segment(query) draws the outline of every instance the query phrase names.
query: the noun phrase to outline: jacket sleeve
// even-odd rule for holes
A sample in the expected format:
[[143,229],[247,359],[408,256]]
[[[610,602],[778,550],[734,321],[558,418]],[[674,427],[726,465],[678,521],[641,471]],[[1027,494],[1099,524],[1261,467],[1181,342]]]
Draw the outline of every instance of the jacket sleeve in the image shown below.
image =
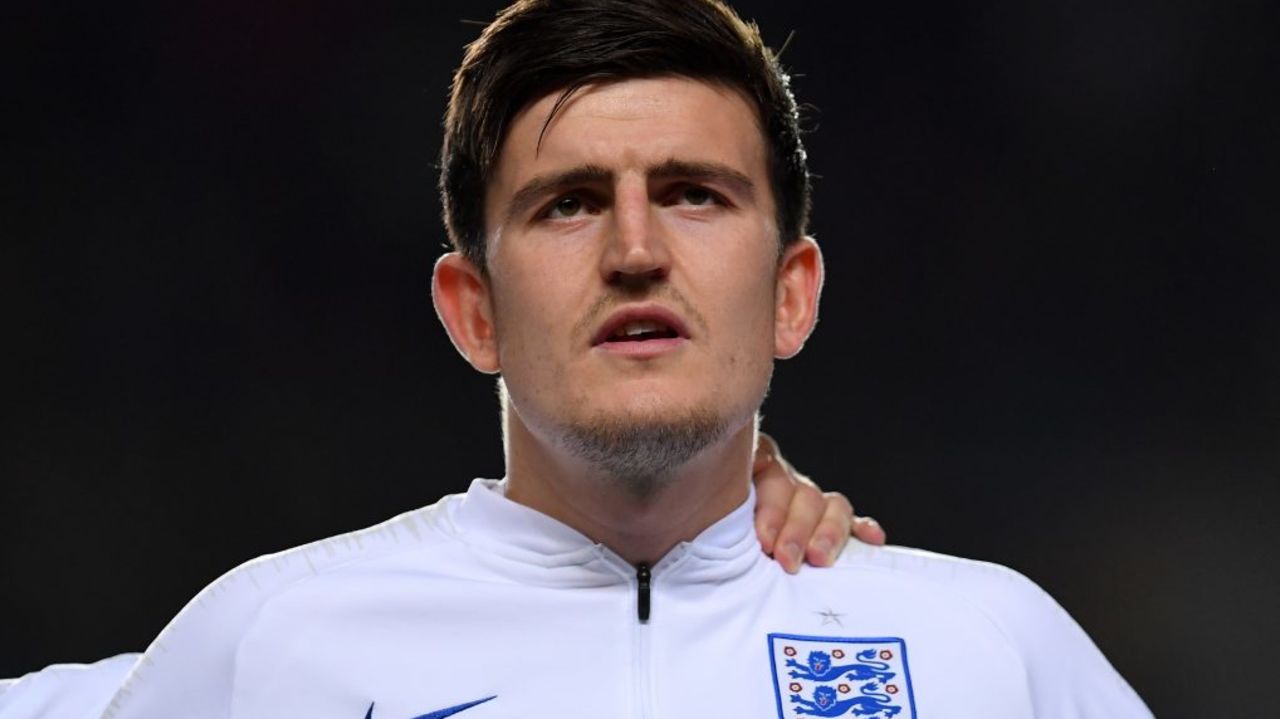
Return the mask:
[[0,681],[0,719],[97,719],[140,657],[138,653],[119,655],[90,664],[62,664],[50,666],[17,679]]
[[101,719],[154,719],[158,717],[182,717],[186,719],[225,719],[229,716],[235,685],[236,654],[243,637],[256,620],[261,606],[272,591],[298,571],[291,563],[269,556],[242,565],[213,582],[193,598],[170,622],[145,651],[101,713]]
[[1150,719],[1152,715],[1139,696],[1113,667],[1087,634],[1053,598],[1032,581],[1012,570],[998,568],[1004,580],[989,583],[981,590],[989,595],[984,598],[993,611],[995,618],[1023,658],[1036,719],[1069,719],[1079,717],[1094,719]]

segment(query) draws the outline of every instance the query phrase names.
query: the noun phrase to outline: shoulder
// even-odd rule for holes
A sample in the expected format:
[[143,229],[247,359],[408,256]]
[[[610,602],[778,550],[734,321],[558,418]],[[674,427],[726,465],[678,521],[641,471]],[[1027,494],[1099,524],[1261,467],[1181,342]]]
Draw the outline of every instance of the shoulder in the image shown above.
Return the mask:
[[99,716],[126,675],[138,659],[139,654],[122,654],[90,664],[60,664],[50,666],[17,679],[0,681],[0,719],[85,719]]
[[881,581],[901,584],[917,593],[944,591],[949,600],[967,604],[973,609],[988,615],[1001,624],[1015,627],[1064,612],[1060,606],[1034,582],[1016,570],[996,563],[969,559],[913,548],[893,546],[876,547],[852,539],[835,565],[838,572],[877,576]]
[[225,633],[230,621],[237,627],[243,622],[251,622],[263,605],[321,578],[330,578],[358,572],[369,565],[448,541],[448,510],[452,497],[446,497],[437,504],[404,513],[379,524],[259,557],[242,564],[218,578],[193,598],[157,638],[156,644],[163,645],[178,632],[208,620],[216,620],[218,631]]
[[[1075,623],[1055,600],[1034,582],[1019,572],[995,563],[962,558],[923,550],[896,546],[876,547],[852,541],[835,565],[836,574],[857,575],[860,581],[893,588],[904,597],[934,604],[943,603],[959,611],[980,615],[1023,655],[1036,655],[1047,633],[1061,633],[1066,625],[1079,632]],[[1089,643],[1081,630],[1080,638]]]
[[224,574],[196,595],[159,634],[133,668],[103,714],[103,719],[165,715],[182,706],[189,716],[226,717],[235,680],[237,654],[243,641],[253,630],[266,607],[318,581],[341,581],[342,576],[357,575],[369,567],[406,555],[423,553],[419,550],[450,542],[451,533],[449,516],[453,495],[431,506],[407,512],[374,526],[253,559]]
[[1050,595],[1023,574],[1002,565],[902,547],[873,547],[852,540],[833,569],[832,580],[839,582],[844,578],[885,588],[908,604],[919,602],[919,611],[946,611],[962,613],[987,624],[1018,657],[1024,669],[1037,716],[1151,716],[1146,707],[1075,620]]
[[848,586],[860,594],[874,593],[900,616],[946,616],[949,622],[961,622],[980,629],[1024,658],[1037,652],[1038,642],[1045,632],[1071,620],[1057,602],[1026,576],[1010,568],[990,562],[962,558],[924,550],[894,546],[878,547],[851,540],[831,570],[809,572],[812,581],[838,588]]

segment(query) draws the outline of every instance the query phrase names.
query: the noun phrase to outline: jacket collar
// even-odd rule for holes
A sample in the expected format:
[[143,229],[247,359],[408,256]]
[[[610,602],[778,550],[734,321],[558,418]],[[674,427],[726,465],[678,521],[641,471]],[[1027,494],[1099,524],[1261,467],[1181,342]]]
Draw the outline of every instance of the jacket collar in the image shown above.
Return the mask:
[[[560,521],[505,497],[506,480],[475,479],[465,494],[448,497],[445,514],[449,531],[466,543],[529,569],[543,568],[552,574],[586,579],[579,572],[561,571],[576,568],[585,572],[629,580],[635,577],[635,568],[606,546],[599,544]],[[758,561],[765,561],[755,533],[753,520],[756,495],[752,486],[747,500],[691,540],[679,544],[653,566],[654,576],[668,581],[697,582],[726,580],[747,571]]]

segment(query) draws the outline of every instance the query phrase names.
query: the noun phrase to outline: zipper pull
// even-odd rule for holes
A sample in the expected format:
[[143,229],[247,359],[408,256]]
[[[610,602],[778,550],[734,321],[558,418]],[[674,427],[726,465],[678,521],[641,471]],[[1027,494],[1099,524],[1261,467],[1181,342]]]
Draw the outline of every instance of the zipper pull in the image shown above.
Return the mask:
[[638,601],[637,605],[638,613],[638,618],[641,623],[647,623],[650,615],[651,597],[651,574],[649,565],[642,563],[637,566],[637,579]]

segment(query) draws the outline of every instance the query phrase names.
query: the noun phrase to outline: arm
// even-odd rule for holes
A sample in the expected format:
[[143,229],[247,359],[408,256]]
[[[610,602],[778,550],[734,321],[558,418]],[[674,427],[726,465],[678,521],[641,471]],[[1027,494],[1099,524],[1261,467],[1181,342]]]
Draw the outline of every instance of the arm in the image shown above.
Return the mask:
[[875,520],[868,517],[858,517],[848,499],[839,492],[823,493],[810,479],[797,471],[782,457],[774,440],[761,432],[753,469],[757,495],[756,526],[763,551],[771,555],[789,572],[796,572],[803,560],[814,566],[829,566],[840,553],[852,532],[860,541],[881,546],[886,542],[885,532]]
[[123,654],[88,665],[54,665],[14,680],[0,681],[0,719],[96,719],[105,708],[115,692],[140,655],[136,654]]
[[1048,594],[1031,580],[1016,571],[989,564],[985,572],[964,572],[949,589],[956,595],[965,597],[985,610],[1020,657],[1035,716],[1047,718],[1088,717],[1092,719],[1152,719],[1152,713],[1135,691],[1116,670],[1077,622]]

